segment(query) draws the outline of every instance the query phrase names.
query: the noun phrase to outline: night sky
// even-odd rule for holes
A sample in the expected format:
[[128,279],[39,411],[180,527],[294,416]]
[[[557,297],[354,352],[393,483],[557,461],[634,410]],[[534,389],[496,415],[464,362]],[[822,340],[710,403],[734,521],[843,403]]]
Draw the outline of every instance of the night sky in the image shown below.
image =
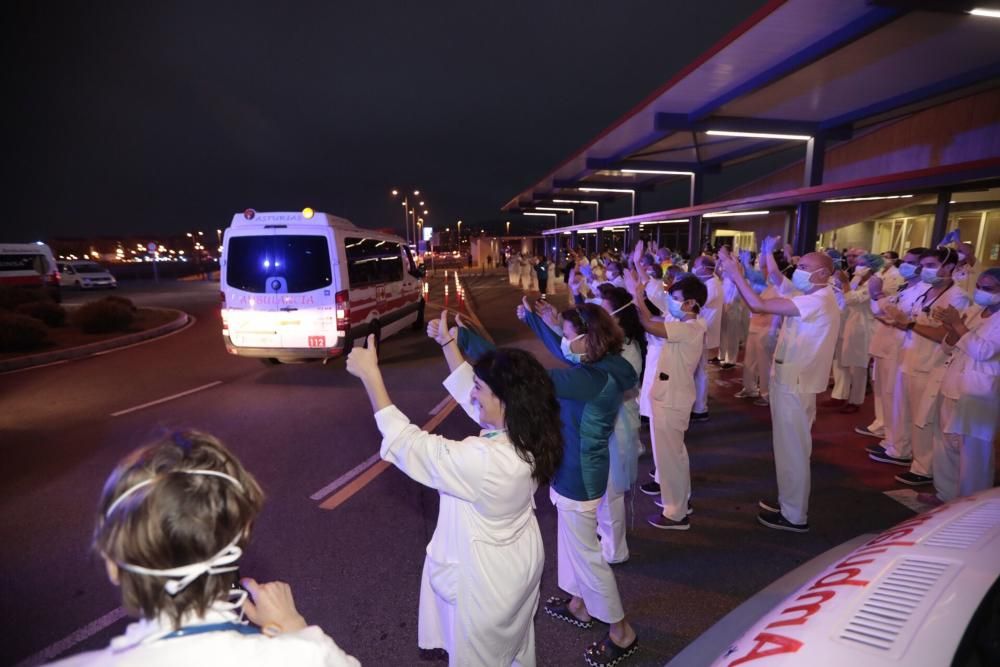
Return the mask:
[[[434,1],[168,2],[20,2],[4,4],[3,35],[5,107],[3,177],[6,212],[1,241],[138,233],[163,234],[226,226],[233,213],[250,206],[260,210],[298,210],[306,206],[345,216],[366,227],[402,226],[402,207],[391,200],[389,189],[420,187],[430,210],[428,225],[442,228],[462,218],[469,229],[504,219],[498,209],[603,130],[762,5],[765,0],[608,0]],[[513,223],[514,233],[544,224],[528,220]]]

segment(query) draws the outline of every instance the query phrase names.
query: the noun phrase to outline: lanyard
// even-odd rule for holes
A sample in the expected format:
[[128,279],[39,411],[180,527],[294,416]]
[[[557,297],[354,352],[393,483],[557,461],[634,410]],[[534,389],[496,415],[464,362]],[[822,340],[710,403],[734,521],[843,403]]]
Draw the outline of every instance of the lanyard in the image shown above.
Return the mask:
[[224,622],[183,627],[160,638],[161,640],[185,637],[212,632],[227,631],[235,631],[241,634],[249,635],[252,634],[262,634],[259,628],[230,621]]

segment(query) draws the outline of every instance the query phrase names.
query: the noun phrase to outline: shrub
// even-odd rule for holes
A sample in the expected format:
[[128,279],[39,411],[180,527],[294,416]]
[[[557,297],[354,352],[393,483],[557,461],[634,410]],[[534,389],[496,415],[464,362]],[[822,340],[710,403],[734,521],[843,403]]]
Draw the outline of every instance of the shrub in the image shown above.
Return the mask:
[[114,295],[104,296],[103,299],[105,301],[112,302],[121,304],[129,309],[133,313],[137,312],[137,308],[131,300],[127,298],[119,296]]
[[46,339],[46,326],[41,322],[29,316],[7,312],[0,312],[0,352],[9,352],[27,350],[41,345]]
[[50,294],[44,288],[38,287],[33,288],[21,287],[2,287],[0,290],[0,310],[13,310],[22,304],[37,302],[52,302]]
[[41,321],[51,327],[58,327],[64,325],[67,315],[66,311],[62,306],[50,301],[38,301],[21,304],[15,308],[15,313],[26,315]]
[[102,333],[126,330],[132,324],[134,317],[133,307],[128,300],[117,297],[109,297],[82,305],[73,315],[73,323],[85,333]]

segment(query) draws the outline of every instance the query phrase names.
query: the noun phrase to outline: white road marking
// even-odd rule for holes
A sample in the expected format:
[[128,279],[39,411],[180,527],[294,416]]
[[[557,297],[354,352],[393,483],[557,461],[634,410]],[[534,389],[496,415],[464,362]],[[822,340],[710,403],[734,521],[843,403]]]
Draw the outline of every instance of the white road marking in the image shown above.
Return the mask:
[[70,360],[61,360],[48,363],[36,365],[14,370],[4,372],[0,374],[3,375],[19,373],[38,369],[67,363]]
[[146,408],[155,405],[163,403],[192,394],[222,384],[221,379],[207,384],[169,396],[112,413],[111,416],[116,417]]
[[320,500],[331,494],[341,487],[348,483],[376,463],[381,458],[378,452],[366,460],[310,496],[310,500]]
[[74,646],[103,630],[126,616],[125,610],[119,607],[90,623],[78,629],[66,637],[17,663],[14,667],[31,667],[48,662],[67,651]]

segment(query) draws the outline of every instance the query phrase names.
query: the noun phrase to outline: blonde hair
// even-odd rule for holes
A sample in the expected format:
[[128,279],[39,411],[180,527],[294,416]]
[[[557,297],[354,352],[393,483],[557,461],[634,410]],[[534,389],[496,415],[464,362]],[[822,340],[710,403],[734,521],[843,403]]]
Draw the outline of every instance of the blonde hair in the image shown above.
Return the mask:
[[[111,561],[151,569],[172,569],[209,559],[236,539],[241,549],[248,541],[253,522],[263,506],[264,495],[256,481],[225,446],[210,434],[191,430],[173,432],[134,451],[119,463],[106,482],[100,498],[93,542],[94,548]],[[135,573],[120,567],[119,574],[124,607],[131,613],[148,619],[164,614],[177,629],[182,617],[190,611],[201,617],[214,602],[227,599],[237,576],[237,572],[203,575],[173,596],[165,591],[163,577]],[[237,480],[239,486],[217,476],[186,474],[191,470],[223,473]],[[143,481],[147,484],[120,500],[121,495]]]

